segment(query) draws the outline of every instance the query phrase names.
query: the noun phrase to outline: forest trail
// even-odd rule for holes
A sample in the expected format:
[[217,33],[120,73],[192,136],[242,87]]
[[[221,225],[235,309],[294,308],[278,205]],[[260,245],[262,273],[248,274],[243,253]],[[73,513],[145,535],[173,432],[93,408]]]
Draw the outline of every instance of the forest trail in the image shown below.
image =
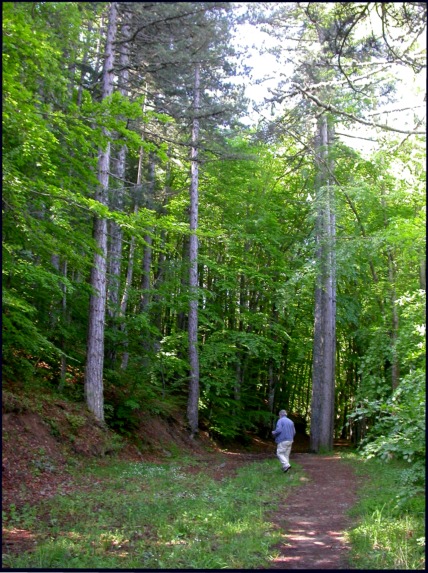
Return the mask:
[[[349,569],[347,562],[348,547],[343,534],[352,524],[346,513],[355,503],[358,480],[350,466],[341,460],[337,452],[327,456],[307,453],[309,445],[308,439],[296,439],[290,458],[291,464],[299,464],[303,471],[296,475],[293,470],[280,476],[284,479],[284,491],[288,490],[286,481],[300,479],[300,487],[292,489],[279,505],[270,509],[267,517],[283,535],[283,541],[275,548],[279,555],[266,569]],[[5,412],[2,417],[3,435],[10,436],[3,444],[3,456],[2,489],[4,509],[12,503],[18,505],[40,503],[57,493],[59,487],[71,494],[79,488],[66,470],[65,455],[59,442],[50,434],[49,429],[37,413],[18,414]],[[280,465],[275,458],[275,445],[272,440],[257,439],[253,439],[250,450],[237,448],[207,452],[202,446],[192,454],[197,461],[209,462],[209,466],[196,464],[189,467],[187,471],[205,471],[218,480],[234,476],[239,468],[249,463],[269,459],[275,460],[280,474]],[[12,532],[3,532],[3,551],[18,554],[35,549],[36,538],[33,532],[15,528]],[[85,437],[86,448],[82,454],[100,449],[100,437],[82,427],[73,443],[75,449]],[[154,438],[162,437],[166,444],[169,434],[163,422],[150,419],[144,429],[147,439],[151,428]],[[42,471],[38,476],[27,470],[34,465],[35,461],[47,463],[55,467],[55,471]],[[158,453],[145,457],[145,462],[165,463],[165,457],[160,449]],[[136,455],[127,448],[123,453],[123,459],[141,461],[141,455]],[[180,434],[178,427],[173,431],[176,441]],[[56,416],[65,412],[59,407]],[[74,457],[70,451],[66,457]]]
[[[281,553],[272,563],[269,569],[349,569],[348,560],[349,546],[346,542],[344,532],[353,524],[347,512],[357,501],[356,491],[358,486],[358,480],[352,468],[341,460],[339,454],[335,453],[329,456],[321,456],[313,454],[296,453],[289,458],[292,465],[294,461],[302,467],[305,473],[303,479],[306,483],[297,489],[292,491],[283,504],[283,508],[276,510],[271,519],[283,530],[284,540],[277,548]],[[292,468],[284,477],[285,482],[291,476]]]

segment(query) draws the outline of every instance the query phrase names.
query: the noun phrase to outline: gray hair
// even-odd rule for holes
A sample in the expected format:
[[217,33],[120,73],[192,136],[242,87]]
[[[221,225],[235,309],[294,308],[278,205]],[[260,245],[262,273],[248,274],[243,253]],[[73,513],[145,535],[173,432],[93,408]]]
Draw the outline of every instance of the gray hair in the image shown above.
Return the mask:
[[286,416],[287,414],[286,410],[283,409],[279,411],[279,416]]

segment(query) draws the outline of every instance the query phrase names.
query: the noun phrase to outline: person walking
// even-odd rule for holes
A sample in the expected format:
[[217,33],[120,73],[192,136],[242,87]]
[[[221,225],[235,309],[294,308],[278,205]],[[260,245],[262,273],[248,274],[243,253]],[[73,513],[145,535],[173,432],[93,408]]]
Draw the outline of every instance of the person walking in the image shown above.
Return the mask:
[[283,472],[288,472],[291,467],[289,459],[294,438],[296,432],[293,421],[288,418],[286,410],[279,410],[279,418],[277,422],[275,430],[272,433],[277,444],[277,456],[282,466]]

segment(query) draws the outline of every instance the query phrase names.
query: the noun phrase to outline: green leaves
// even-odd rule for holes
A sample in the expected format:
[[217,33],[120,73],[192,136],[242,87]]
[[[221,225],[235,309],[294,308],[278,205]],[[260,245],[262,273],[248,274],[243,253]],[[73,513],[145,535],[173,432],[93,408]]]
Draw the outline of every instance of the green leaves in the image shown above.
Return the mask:
[[[186,281],[189,194],[190,51],[199,41],[212,43],[204,56],[203,80],[208,87],[201,116],[198,290],[201,367],[201,405],[215,430],[232,435],[247,424],[243,411],[263,426],[268,398],[275,392],[290,407],[309,415],[317,245],[314,231],[316,210],[311,111],[317,105],[310,95],[349,114],[342,121],[354,125],[349,115],[367,118],[367,111],[389,96],[377,83],[377,74],[365,75],[371,55],[381,53],[364,32],[359,38],[351,24],[363,8],[337,6],[277,9],[287,23],[299,13],[299,30],[313,45],[321,25],[327,40],[317,53],[295,52],[301,76],[293,78],[302,89],[312,86],[298,107],[284,110],[283,120],[233,136],[229,114],[234,92],[220,89],[220,70],[225,62],[215,36],[225,25],[222,43],[228,36],[227,21],[220,18],[219,6],[173,3],[133,4],[129,97],[117,91],[100,102],[98,45],[103,46],[101,18],[105,3],[8,3],[3,4],[3,276],[7,291],[3,307],[10,335],[6,343],[7,356],[19,361],[27,345],[32,354],[54,352],[46,343],[59,344],[66,355],[82,361],[87,327],[88,282],[95,246],[92,236],[93,217],[108,220],[108,248],[120,234],[116,275],[108,277],[108,289],[116,279],[118,296],[108,309],[119,313],[107,320],[106,333],[113,356],[106,379],[115,380],[122,352],[128,351],[135,381],[167,399],[186,394],[188,371],[186,327],[189,291]],[[328,190],[334,184],[337,232],[334,239],[337,268],[337,428],[355,400],[368,399],[367,414],[373,413],[374,438],[392,432],[391,363],[396,359],[403,380],[424,368],[423,344],[424,304],[418,269],[425,253],[425,149],[419,141],[384,138],[371,156],[336,141],[329,147],[335,171]],[[121,181],[112,167],[107,194],[116,201],[114,209],[96,200],[98,152],[110,142],[113,167],[124,145],[128,151]],[[352,86],[339,75],[334,33],[351,32],[339,58]],[[410,394],[399,396],[399,416],[411,415]],[[404,448],[404,437],[395,432],[394,448]],[[201,24],[209,12],[210,24],[209,37]],[[313,62],[328,66],[319,77]],[[140,312],[142,294],[148,301],[147,312]],[[380,80],[389,91],[389,77],[383,72]],[[236,425],[230,421],[230,407],[237,411]],[[390,445],[380,443],[372,448],[386,452]],[[126,300],[127,311],[119,314],[120,300]],[[319,16],[317,23],[307,20],[308,12]],[[150,270],[141,264],[150,252]],[[383,425],[376,428],[375,412],[379,413]],[[142,277],[151,279],[142,293]],[[343,17],[345,28],[336,30]],[[399,325],[392,325],[394,311]]]

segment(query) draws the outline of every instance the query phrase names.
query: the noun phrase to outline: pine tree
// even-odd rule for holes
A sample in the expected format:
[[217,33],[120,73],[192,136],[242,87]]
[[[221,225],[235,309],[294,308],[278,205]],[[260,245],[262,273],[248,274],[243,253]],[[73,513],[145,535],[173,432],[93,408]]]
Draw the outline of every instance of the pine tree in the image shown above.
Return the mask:
[[[89,409],[99,421],[104,422],[104,395],[103,386],[104,344],[104,329],[106,309],[107,281],[107,220],[102,217],[96,216],[94,222],[94,237],[96,244],[96,250],[92,267],[90,284],[93,290],[90,299],[89,319],[87,345],[87,354],[85,374],[85,397]],[[102,98],[106,99],[113,93],[114,85],[114,65],[115,50],[114,46],[117,30],[117,3],[110,2],[102,81]],[[108,205],[108,198],[111,144],[108,140],[103,148],[99,150],[98,161],[98,174],[99,184],[95,196],[96,201],[103,205]],[[106,130],[104,134],[107,140],[109,135]]]

